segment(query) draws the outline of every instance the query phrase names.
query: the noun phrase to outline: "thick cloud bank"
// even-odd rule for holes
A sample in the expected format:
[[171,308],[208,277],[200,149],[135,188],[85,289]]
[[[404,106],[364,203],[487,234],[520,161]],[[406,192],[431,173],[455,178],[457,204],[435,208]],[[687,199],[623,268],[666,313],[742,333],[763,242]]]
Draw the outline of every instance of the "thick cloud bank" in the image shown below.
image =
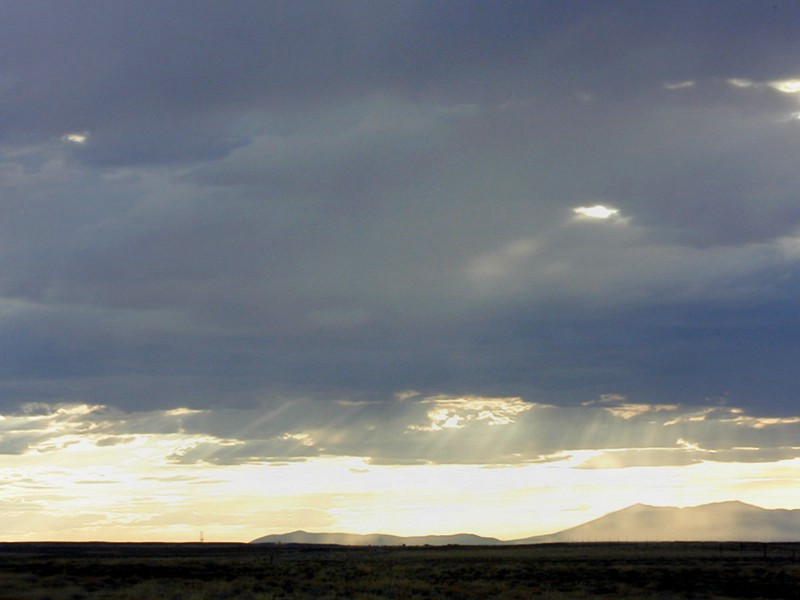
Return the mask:
[[0,415],[0,450],[17,458],[77,444],[116,448],[166,436],[165,465],[232,465],[359,456],[375,464],[530,465],[569,459],[582,470],[794,459],[800,293],[800,170],[799,7],[790,2],[459,2],[127,1],[25,2],[0,0]]

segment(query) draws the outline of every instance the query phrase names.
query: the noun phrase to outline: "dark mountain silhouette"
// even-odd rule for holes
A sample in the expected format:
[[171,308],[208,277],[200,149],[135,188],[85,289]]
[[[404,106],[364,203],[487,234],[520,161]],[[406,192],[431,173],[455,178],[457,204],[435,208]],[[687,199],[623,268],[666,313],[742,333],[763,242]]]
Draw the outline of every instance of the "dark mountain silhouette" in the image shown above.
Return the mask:
[[551,534],[516,540],[512,543],[529,543],[619,541],[800,541],[800,510],[766,509],[736,501],[731,501],[684,508],[660,507],[638,504],[604,516],[576,527]]
[[450,544],[463,545],[496,545],[504,543],[497,539],[468,534],[440,535],[405,537],[383,534],[370,534],[366,535],[343,533],[313,533],[302,531],[296,531],[292,533],[268,535],[254,540],[250,543],[312,544],[361,545],[390,546],[413,545],[417,546],[426,545],[446,545]]
[[550,534],[505,541],[469,534],[405,537],[384,534],[310,533],[302,531],[266,536],[256,539],[251,543],[318,544],[393,546],[402,545],[486,545],[529,544],[563,542],[652,541],[757,541],[761,542],[800,541],[800,510],[766,509],[736,501],[731,501],[684,508],[652,506],[637,504],[569,529]]

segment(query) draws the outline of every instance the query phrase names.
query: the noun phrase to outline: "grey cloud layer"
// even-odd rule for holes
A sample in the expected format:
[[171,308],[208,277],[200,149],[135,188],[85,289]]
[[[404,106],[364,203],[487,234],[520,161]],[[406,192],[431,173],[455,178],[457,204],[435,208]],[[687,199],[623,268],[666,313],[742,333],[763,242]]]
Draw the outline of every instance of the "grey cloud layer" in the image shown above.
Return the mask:
[[497,398],[436,396],[370,403],[341,402],[325,406],[314,400],[295,400],[276,405],[245,409],[156,411],[125,413],[105,407],[80,405],[26,405],[20,412],[5,414],[0,422],[0,451],[5,454],[58,452],[81,439],[98,447],[136,445],[142,436],[160,440],[168,461],[183,464],[208,464],[278,463],[324,456],[354,456],[367,458],[373,464],[474,464],[509,465],[567,460],[591,450],[577,466],[583,469],[681,465],[702,462],[769,462],[800,457],[800,448],[796,443],[800,417],[762,418],[749,415],[741,409],[721,406],[687,407],[628,403],[622,398],[590,407],[562,407],[530,404],[518,398]]
[[[799,97],[765,85],[731,86],[734,76],[760,83],[795,77],[797,7],[788,3],[693,2],[666,7],[629,3],[336,2],[322,6],[291,2],[172,2],[0,3],[0,207],[0,402],[9,407],[32,401],[96,403],[126,410],[262,405],[266,397],[312,397],[331,420],[346,412],[332,400],[380,400],[400,389],[419,389],[425,394],[516,396],[544,404],[579,404],[613,389],[647,403],[698,403],[723,396],[754,414],[793,415],[800,222],[794,157],[800,149]],[[618,220],[575,219],[573,208],[598,204],[617,208]],[[287,454],[314,452],[299,439],[286,438]],[[368,449],[375,441],[352,433]]]

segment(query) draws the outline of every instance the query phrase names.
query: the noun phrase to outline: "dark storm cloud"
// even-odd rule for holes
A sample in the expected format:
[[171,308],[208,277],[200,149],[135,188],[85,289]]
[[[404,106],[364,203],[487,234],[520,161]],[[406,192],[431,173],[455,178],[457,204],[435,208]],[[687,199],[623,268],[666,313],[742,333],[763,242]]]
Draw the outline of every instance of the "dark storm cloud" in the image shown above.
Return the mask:
[[[102,164],[159,163],[171,160],[211,158],[238,139],[233,137],[240,115],[252,110],[275,112],[274,126],[280,131],[322,105],[357,98],[374,90],[421,91],[442,79],[455,78],[479,58],[485,69],[493,62],[484,55],[493,42],[503,39],[514,16],[491,17],[492,11],[445,3],[432,7],[417,2],[339,2],[324,6],[291,2],[175,2],[165,3],[128,3],[78,2],[68,6],[58,2],[3,4],[4,88],[4,135],[10,139],[48,139],[69,131],[93,131],[97,137],[96,148],[84,151],[84,159]],[[502,45],[517,46],[516,55],[528,44],[513,34]],[[512,8],[528,22],[533,18],[523,6]],[[491,31],[483,32],[477,26],[487,15]]]
[[239,129],[241,113],[269,110],[276,130],[285,129],[315,110],[380,90],[407,96],[485,101],[519,94],[561,92],[580,87],[610,91],[634,88],[666,78],[752,76],[780,77],[792,66],[788,58],[798,45],[790,25],[795,8],[785,3],[774,8],[746,3],[675,3],[667,7],[645,7],[637,3],[542,3],[504,2],[499,5],[471,2],[336,2],[321,6],[303,2],[121,2],[29,3],[3,2],[3,138],[14,140],[50,139],[69,131],[93,131],[96,140],[81,156],[92,163],[108,165],[214,158],[247,139],[251,132]]
[[[799,97],[769,84],[796,77],[798,7],[788,3],[714,2],[668,3],[584,2],[170,2],[2,2],[0,25],[0,319],[0,399],[7,407],[35,400],[113,405],[126,409],[281,405],[280,397],[324,399],[329,419],[348,412],[330,400],[381,400],[404,388],[437,394],[522,396],[532,402],[575,405],[614,392],[648,403],[698,403],[721,396],[756,413],[792,413],[799,213],[795,196],[800,183],[792,158],[800,151]],[[232,445],[224,459],[314,451],[295,438],[245,450]],[[607,220],[575,217],[574,208],[598,205],[620,211]],[[350,432],[366,449],[374,442]]]

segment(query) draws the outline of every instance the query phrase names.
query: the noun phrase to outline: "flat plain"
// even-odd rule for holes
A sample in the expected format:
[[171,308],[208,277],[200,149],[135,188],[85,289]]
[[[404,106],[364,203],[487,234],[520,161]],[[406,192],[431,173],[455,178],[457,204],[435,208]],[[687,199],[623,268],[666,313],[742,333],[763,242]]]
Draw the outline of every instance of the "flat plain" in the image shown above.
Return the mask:
[[160,600],[318,598],[394,599],[439,598],[630,598],[661,599],[684,598],[800,598],[800,544],[721,543],[567,543],[518,546],[366,547],[236,544],[40,543],[0,543],[0,600],[156,599]]

